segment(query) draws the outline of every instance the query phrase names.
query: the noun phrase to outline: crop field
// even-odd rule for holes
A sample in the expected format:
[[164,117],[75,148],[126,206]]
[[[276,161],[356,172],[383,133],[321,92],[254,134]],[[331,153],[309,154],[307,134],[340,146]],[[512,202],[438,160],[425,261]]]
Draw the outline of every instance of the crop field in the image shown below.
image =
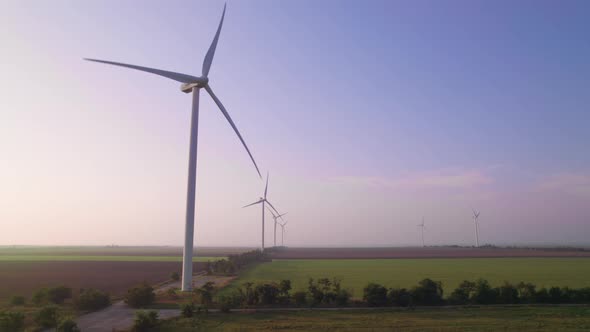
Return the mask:
[[[6,262],[10,261],[17,262],[44,261],[95,261],[118,262],[182,262],[182,256],[146,256],[140,255],[128,256],[118,255],[110,256],[88,255],[0,255],[0,262]],[[218,257],[209,256],[205,257],[199,256],[197,257],[193,257],[193,262],[204,262],[224,258],[217,256]]]
[[195,323],[200,330],[213,331],[368,331],[376,332],[395,331],[403,332],[418,331],[446,332],[451,331],[516,331],[520,332],[537,331],[586,331],[590,329],[590,307],[518,307],[514,308],[492,307],[475,307],[473,308],[456,308],[401,310],[366,310],[326,311],[268,312],[220,314],[211,314],[202,319],[176,319],[167,321],[154,331],[163,332],[172,332],[195,331]]
[[547,286],[567,286],[575,288],[590,286],[590,258],[492,258],[462,259],[351,259],[277,260],[261,264],[246,271],[227,288],[223,290],[222,295],[245,282],[278,281],[282,279],[291,279],[294,290],[305,290],[308,278],[339,278],[342,282],[342,287],[351,290],[356,298],[362,297],[362,289],[370,282],[376,282],[389,287],[402,287],[409,288],[417,284],[420,279],[429,278],[442,282],[446,296],[464,280],[487,279],[494,286],[499,285],[505,281],[516,283],[522,281],[535,283],[538,287]]

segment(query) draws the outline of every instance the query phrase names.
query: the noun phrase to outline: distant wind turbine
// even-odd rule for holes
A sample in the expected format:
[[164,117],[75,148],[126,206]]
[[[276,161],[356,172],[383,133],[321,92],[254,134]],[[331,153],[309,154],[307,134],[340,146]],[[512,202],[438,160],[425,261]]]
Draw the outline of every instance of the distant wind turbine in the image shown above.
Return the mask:
[[262,204],[262,244],[261,246],[263,252],[264,250],[265,242],[264,238],[265,234],[265,204],[268,203],[269,205],[274,211],[278,215],[279,213],[271,203],[267,200],[268,182],[269,175],[267,174],[266,183],[264,192],[264,196],[259,198],[259,200],[253,203],[247,205],[242,208],[245,208],[254,205],[258,204]]
[[190,291],[192,287],[192,262],[194,231],[195,201],[196,179],[198,128],[199,104],[199,94],[202,87],[209,94],[233,129],[247,152],[254,165],[259,176],[261,177],[259,169],[249,149],[228,112],[214,93],[210,86],[208,77],[217,45],[225,14],[226,7],[225,4],[219,25],[213,40],[208,51],[205,56],[203,63],[201,76],[195,76],[139,66],[116,62],[93,59],[85,59],[85,60],[129,68],[161,76],[182,83],[181,87],[181,91],[187,93],[192,93],[192,107],[188,175],[187,196],[185,230],[185,236],[183,258],[182,291]]
[[481,212],[478,212],[473,209],[472,208],[473,213],[473,217],[475,226],[476,244],[476,247],[479,247],[479,238],[478,229],[479,225],[478,220],[480,213]]
[[267,207],[267,209],[271,212],[274,222],[274,245],[276,248],[276,232],[278,220],[279,218],[284,221],[284,220],[282,217],[288,213],[286,213],[275,215],[275,213],[271,209]]
[[279,223],[279,224],[281,227],[281,246],[284,247],[284,228],[288,222],[288,220],[283,223]]
[[424,231],[425,227],[424,216],[422,219],[422,223],[417,225],[417,226],[421,228],[421,234],[422,244],[424,248],[425,246],[424,235]]

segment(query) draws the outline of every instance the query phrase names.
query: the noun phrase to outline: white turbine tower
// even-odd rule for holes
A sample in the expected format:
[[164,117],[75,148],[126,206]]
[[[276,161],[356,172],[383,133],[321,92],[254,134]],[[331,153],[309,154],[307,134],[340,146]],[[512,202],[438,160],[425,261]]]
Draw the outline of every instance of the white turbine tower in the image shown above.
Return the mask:
[[288,222],[288,221],[283,222],[285,223],[279,223],[279,224],[281,227],[281,246],[284,247],[284,228]]
[[258,204],[262,204],[262,246],[261,244],[262,251],[264,251],[265,239],[264,241],[265,231],[265,204],[268,203],[271,208],[278,214],[280,214],[279,213],[271,203],[267,200],[268,182],[268,178],[269,176],[267,172],[267,174],[266,183],[264,192],[264,196],[259,198],[259,200],[253,203],[247,205],[242,208],[245,208],[254,205]]
[[476,246],[477,247],[479,247],[479,238],[478,229],[479,225],[478,220],[480,213],[481,212],[478,212],[473,209],[472,208],[473,213],[473,217],[475,226]]
[[421,234],[422,244],[424,248],[425,246],[424,235],[424,231],[425,227],[424,216],[422,219],[422,223],[417,225],[417,226],[421,228]]
[[198,123],[199,107],[199,95],[201,88],[205,89],[219,108],[237,135],[246,150],[256,169],[260,178],[261,176],[258,167],[250,151],[228,112],[214,93],[209,84],[209,74],[218,41],[224,18],[226,8],[225,5],[223,11],[219,25],[213,40],[208,51],[205,56],[203,63],[201,76],[195,76],[139,66],[109,61],[90,59],[85,60],[129,68],[165,77],[181,83],[181,91],[187,93],[192,93],[192,109],[189,153],[188,176],[184,247],[183,258],[182,291],[190,291],[192,287],[192,262],[194,231],[195,201],[197,154]]
[[286,213],[275,215],[275,213],[271,209],[267,207],[267,209],[271,212],[274,222],[274,247],[276,247],[276,233],[278,221],[277,221],[279,218],[284,221],[284,220],[282,217],[288,213]]

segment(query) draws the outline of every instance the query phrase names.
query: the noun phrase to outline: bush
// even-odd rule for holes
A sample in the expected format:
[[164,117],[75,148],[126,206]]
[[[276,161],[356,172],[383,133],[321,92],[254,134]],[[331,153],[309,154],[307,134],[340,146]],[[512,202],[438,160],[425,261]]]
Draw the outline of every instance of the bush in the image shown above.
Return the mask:
[[43,288],[38,290],[32,295],[31,300],[35,305],[39,305],[43,304],[47,302],[47,289],[45,288]]
[[135,313],[134,325],[133,326],[132,331],[137,332],[144,332],[156,326],[158,322],[158,315],[156,311],[150,311],[148,312],[140,310]]
[[19,312],[7,311],[3,311],[5,312],[0,312],[0,331],[4,331],[19,332],[24,330],[24,319],[25,317],[23,313]]
[[143,283],[133,288],[129,289],[125,297],[125,303],[132,307],[137,308],[146,306],[152,304],[155,299],[155,295],[153,287],[152,287],[146,283]]
[[182,317],[186,318],[190,318],[193,317],[194,314],[196,309],[194,304],[192,303],[186,303],[181,306],[181,313]]
[[86,289],[81,292],[79,296],[74,303],[76,308],[80,310],[93,311],[101,309],[110,305],[111,303],[109,295],[99,290],[93,289]]
[[214,283],[212,282],[208,282],[201,286],[201,287],[194,290],[193,292],[197,297],[197,298],[201,304],[210,305],[211,305],[213,301],[213,297]]
[[236,305],[235,301],[234,300],[231,296],[221,296],[219,300],[219,308],[221,312],[225,313],[229,313]]
[[57,304],[61,304],[67,299],[71,298],[72,296],[72,289],[68,287],[64,286],[57,286],[59,287],[49,288],[47,290],[47,300],[52,303]]
[[59,320],[58,309],[54,306],[46,306],[37,313],[34,318],[34,322],[40,327],[44,329],[54,328],[57,327]]
[[432,280],[427,278],[419,282],[419,285],[413,288],[411,292],[412,303],[419,305],[441,305],[443,302],[442,296],[443,296],[442,282],[436,282]]
[[335,303],[339,306],[346,306],[349,302],[352,295],[350,294],[352,293],[347,290],[343,289],[340,289],[336,294],[335,299]]
[[22,296],[13,296],[10,300],[10,305],[17,306],[21,306],[25,304],[25,298]]
[[81,331],[77,325],[77,323],[71,318],[64,318],[59,324],[56,330],[58,332],[79,332]]
[[536,302],[536,292],[535,290],[536,286],[531,283],[527,283],[521,282],[517,285],[517,289],[519,294],[520,301],[526,303],[532,303]]
[[295,304],[301,306],[306,304],[307,303],[306,296],[307,296],[306,292],[302,291],[298,291],[294,293],[293,292],[292,298]]
[[178,281],[180,280],[180,276],[178,272],[172,272],[170,275],[170,279],[172,279],[174,281]]
[[451,294],[449,298],[449,303],[457,305],[469,304],[472,298],[472,295],[475,291],[476,286],[474,282],[464,280]]
[[387,290],[384,286],[374,283],[369,283],[364,289],[363,300],[365,300],[369,306],[376,307],[387,306]]
[[498,288],[498,298],[497,302],[499,303],[506,304],[515,304],[519,302],[518,290],[515,286],[507,282],[506,281],[503,285]]
[[496,303],[498,295],[496,290],[491,287],[488,281],[483,279],[478,279],[475,284],[475,289],[472,300],[474,303],[481,304],[491,304]]
[[259,303],[263,305],[268,305],[277,304],[279,295],[280,291],[279,288],[276,284],[272,283],[263,283],[265,284],[260,284],[255,287],[255,291],[258,296]]
[[390,289],[388,293],[388,303],[395,306],[406,307],[410,305],[411,301],[411,295],[409,291],[407,289],[403,288],[398,288],[394,289]]

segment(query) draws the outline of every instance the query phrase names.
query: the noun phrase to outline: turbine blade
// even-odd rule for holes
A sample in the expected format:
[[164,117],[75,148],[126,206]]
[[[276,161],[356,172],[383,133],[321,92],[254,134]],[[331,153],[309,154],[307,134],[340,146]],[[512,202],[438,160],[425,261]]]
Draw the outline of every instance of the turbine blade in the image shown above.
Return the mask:
[[212,63],[215,52],[219,37],[223,22],[226,9],[226,4],[224,4],[224,7],[219,25],[214,38],[206,55],[204,59],[202,70],[202,76],[207,77],[209,73]]
[[161,76],[183,83],[194,83],[199,81],[199,78],[189,75],[178,73],[162,70],[134,65],[116,62],[110,61],[100,60],[96,59],[84,58],[84,60],[94,62],[107,64],[129,68],[141,71],[150,73]]
[[267,170],[266,186],[265,184],[264,198],[268,197],[267,196],[268,184],[269,177],[269,173]]
[[286,215],[288,213],[284,213],[278,216],[279,218],[280,216],[282,220],[282,217]]
[[272,203],[265,199],[263,200],[267,202],[265,203],[268,203],[276,213],[276,214],[280,214],[276,208],[272,205]]
[[204,87],[209,94],[217,105],[232,127],[239,138],[251,159],[253,163],[260,178],[262,178],[258,167],[249,149],[230,116],[221,102],[213,92],[210,86],[207,83]]
[[270,207],[266,206],[267,210],[272,213],[273,218],[278,218]]
[[264,200],[260,200],[258,201],[257,201],[253,203],[249,204],[245,206],[243,206],[243,208],[258,204],[262,203],[263,201]]

